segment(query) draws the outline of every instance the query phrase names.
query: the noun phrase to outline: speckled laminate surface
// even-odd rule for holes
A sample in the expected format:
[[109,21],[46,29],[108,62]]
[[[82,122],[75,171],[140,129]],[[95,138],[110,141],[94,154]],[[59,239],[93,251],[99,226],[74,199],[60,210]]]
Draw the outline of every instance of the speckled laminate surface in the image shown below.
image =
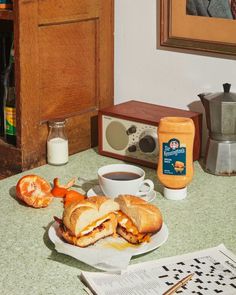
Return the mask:
[[[26,295],[31,294],[40,295],[71,295],[86,294],[83,290],[83,286],[79,278],[81,270],[95,270],[88,266],[68,256],[55,252],[54,246],[48,238],[47,231],[53,221],[53,215],[61,216],[63,207],[60,199],[55,199],[49,207],[42,209],[33,209],[18,202],[15,198],[15,186],[18,180],[25,174],[38,174],[51,182],[56,177],[60,177],[62,183],[75,176],[79,176],[91,181],[76,188],[81,192],[85,192],[97,183],[96,171],[99,167],[111,163],[119,163],[120,161],[98,155],[96,150],[91,149],[72,156],[66,166],[57,167],[46,165],[0,181],[0,267],[1,271],[0,282],[0,295]],[[130,262],[135,263],[194,251],[215,246],[222,243],[236,254],[236,177],[221,177],[208,174],[204,172],[198,162],[195,162],[195,174],[192,182],[188,189],[188,195],[186,199],[181,201],[168,201],[161,196],[161,187],[156,178],[155,170],[144,168],[148,178],[152,179],[158,192],[156,200],[152,202],[159,206],[164,216],[165,222],[169,229],[169,238],[165,244],[151,253],[137,257]]]

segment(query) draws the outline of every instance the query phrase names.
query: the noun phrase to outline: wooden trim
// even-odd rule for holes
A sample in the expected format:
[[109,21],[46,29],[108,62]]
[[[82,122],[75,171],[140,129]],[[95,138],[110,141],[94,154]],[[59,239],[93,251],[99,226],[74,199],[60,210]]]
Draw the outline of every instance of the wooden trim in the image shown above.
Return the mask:
[[21,171],[21,150],[13,146],[6,143],[2,140],[0,138],[0,153],[1,157],[0,174],[2,176],[9,176],[13,174],[20,173]]
[[17,27],[15,30],[18,36],[18,58],[19,58],[17,74],[17,91],[20,98],[17,107],[17,113],[20,119],[19,120],[18,130],[19,134],[18,141],[19,145],[22,149],[23,159],[22,158],[23,168],[29,168],[34,166],[34,163],[38,163],[40,159],[40,147],[38,143],[39,133],[39,75],[39,67],[38,36],[38,1],[28,1],[20,0],[15,2],[18,3],[16,19],[17,19]]
[[15,71],[16,101],[16,130],[17,138],[16,143],[17,147],[21,147],[21,122],[20,101],[20,70],[19,51],[19,34],[18,19],[19,21],[18,8],[19,3],[18,1],[14,1],[14,3],[15,19],[13,24],[14,42],[14,47],[15,67]]
[[[104,49],[99,53],[100,59],[99,63],[100,79],[100,90],[99,109],[104,108],[110,106],[114,104],[114,0],[100,0],[101,4],[101,13],[99,25],[100,25],[100,43],[99,47]],[[107,47],[102,46],[103,42],[107,43]]]
[[[180,0],[176,1],[170,0],[158,0],[158,39],[157,47],[160,49],[178,51],[182,52],[200,54],[204,55],[234,59],[236,58],[236,45],[235,36],[236,26],[235,28],[236,21],[234,20],[193,16],[186,15],[183,10],[186,5],[186,0]],[[220,29],[224,27],[224,32]]]
[[102,151],[98,152],[102,155],[118,159],[123,161],[130,162],[141,165],[151,168],[156,169],[157,167],[157,163],[152,163],[147,161],[143,161],[143,160],[120,155],[111,153],[111,152]]

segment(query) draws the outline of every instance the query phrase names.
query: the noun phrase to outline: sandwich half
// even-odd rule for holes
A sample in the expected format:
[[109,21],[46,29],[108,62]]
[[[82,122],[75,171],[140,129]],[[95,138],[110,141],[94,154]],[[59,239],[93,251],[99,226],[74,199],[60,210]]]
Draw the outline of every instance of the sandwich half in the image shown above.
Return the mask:
[[73,203],[66,207],[63,213],[62,223],[59,228],[61,234],[65,241],[71,244],[81,247],[86,247],[93,244],[99,240],[108,236],[116,234],[117,220],[117,215],[116,213],[119,209],[119,204],[108,198],[104,196],[94,196],[82,201]]
[[118,213],[118,218],[117,233],[126,240],[130,243],[135,244],[139,244],[145,242],[149,242],[151,235],[157,232],[161,229],[163,222],[162,214],[159,209],[155,206],[138,197],[130,195],[120,195],[114,200],[120,205],[120,210]]

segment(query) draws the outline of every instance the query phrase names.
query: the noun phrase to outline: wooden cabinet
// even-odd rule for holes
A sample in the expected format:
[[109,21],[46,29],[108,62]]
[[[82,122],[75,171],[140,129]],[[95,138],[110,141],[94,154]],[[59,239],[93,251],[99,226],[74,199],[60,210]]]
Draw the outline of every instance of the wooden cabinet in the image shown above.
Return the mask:
[[48,132],[47,122],[56,118],[67,118],[66,130],[69,138],[69,150],[70,154],[89,148],[97,144],[97,114],[99,109],[113,104],[113,29],[114,25],[113,8],[113,0],[19,0],[14,2],[13,12],[0,11],[0,27],[5,22],[13,22],[14,31],[17,102],[16,106],[17,118],[17,147],[6,144],[2,138],[0,142],[0,175],[10,175],[46,163],[46,140]]

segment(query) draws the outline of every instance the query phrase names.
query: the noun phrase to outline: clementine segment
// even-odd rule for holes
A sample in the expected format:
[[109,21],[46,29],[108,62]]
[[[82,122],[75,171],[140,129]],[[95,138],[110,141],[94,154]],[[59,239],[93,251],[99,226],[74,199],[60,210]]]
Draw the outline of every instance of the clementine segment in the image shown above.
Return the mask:
[[38,208],[47,207],[52,201],[53,197],[51,193],[51,186],[46,180],[39,176],[35,175],[26,175],[21,178],[18,182],[16,186],[16,194],[17,198],[21,200],[31,207]]

